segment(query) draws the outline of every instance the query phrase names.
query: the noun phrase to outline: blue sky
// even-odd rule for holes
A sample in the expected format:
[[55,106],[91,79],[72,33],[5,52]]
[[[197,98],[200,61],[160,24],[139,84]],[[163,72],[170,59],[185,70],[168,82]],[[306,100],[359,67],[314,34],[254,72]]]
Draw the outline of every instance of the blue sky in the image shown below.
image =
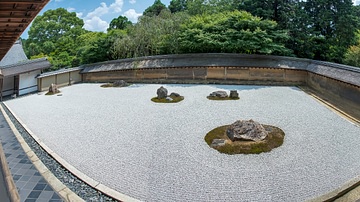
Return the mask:
[[[78,17],[84,20],[84,28],[91,31],[106,31],[111,20],[121,15],[126,16],[129,20],[133,22],[137,22],[137,18],[142,15],[143,11],[154,3],[155,0],[51,0],[44,8],[40,13],[40,15],[46,11],[50,9],[56,9],[61,7],[66,9],[71,12],[76,12]],[[27,32],[31,25],[24,32],[21,37],[24,38],[28,38]],[[171,0],[161,0],[164,5],[168,6]],[[359,4],[360,0],[353,0],[354,3]]]
[[[121,15],[126,16],[129,20],[133,22],[137,22],[137,18],[142,15],[143,11],[154,3],[155,0],[51,0],[42,10],[39,15],[41,15],[46,11],[50,9],[64,8],[71,12],[76,12],[78,17],[84,20],[84,28],[91,31],[106,31],[111,20]],[[24,38],[28,38],[27,32],[31,25],[30,24],[21,37]],[[161,2],[167,6],[169,5],[171,0],[161,0]]]

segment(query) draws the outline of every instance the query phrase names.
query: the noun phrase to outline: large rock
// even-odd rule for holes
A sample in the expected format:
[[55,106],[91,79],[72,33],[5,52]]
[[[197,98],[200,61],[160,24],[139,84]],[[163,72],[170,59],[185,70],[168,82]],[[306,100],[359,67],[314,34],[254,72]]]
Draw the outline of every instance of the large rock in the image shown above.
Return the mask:
[[162,99],[168,97],[167,94],[168,94],[168,90],[162,86],[158,89],[157,90],[157,97],[158,99]]
[[229,97],[233,99],[238,99],[239,98],[239,94],[238,94],[237,90],[231,90],[230,93]]
[[119,81],[115,81],[113,84],[113,87],[125,87],[129,86],[129,84],[123,80],[117,80]]
[[49,88],[49,93],[51,93],[55,94],[60,92],[57,87],[57,85],[52,83]]
[[244,140],[249,140],[257,142],[262,140],[266,138],[268,134],[268,133],[263,126],[259,123],[252,120],[246,121],[248,120],[239,120],[229,126],[226,132],[228,137],[233,141]]
[[228,97],[228,95],[226,91],[214,91],[216,92],[212,92],[209,96],[211,97],[215,97],[224,98]]

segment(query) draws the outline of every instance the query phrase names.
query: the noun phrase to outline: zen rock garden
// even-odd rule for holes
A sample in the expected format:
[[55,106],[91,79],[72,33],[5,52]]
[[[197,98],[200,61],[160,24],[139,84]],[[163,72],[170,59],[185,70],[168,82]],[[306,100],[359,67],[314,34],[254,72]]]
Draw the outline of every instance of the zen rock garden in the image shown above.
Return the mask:
[[229,96],[226,91],[217,91],[213,92],[208,96],[207,97],[208,99],[213,100],[236,100],[240,99],[237,90],[232,90],[231,89],[230,94]]
[[221,126],[212,130],[205,136],[205,140],[209,146],[217,150],[221,153],[232,154],[258,154],[264,152],[268,152],[277,147],[281,146],[283,144],[285,133],[279,128],[274,126],[268,125],[264,125],[252,120],[239,120],[230,125]]
[[176,103],[181,101],[185,98],[184,97],[177,93],[173,92],[169,95],[168,94],[168,90],[162,86],[158,89],[157,90],[157,97],[155,97],[151,99],[153,102],[160,103]]
[[59,91],[57,85],[52,83],[49,88],[48,93],[47,91],[46,95],[52,95],[60,93],[60,89]]
[[117,80],[119,81],[115,81],[112,83],[107,83],[100,86],[106,88],[110,87],[113,87],[118,88],[130,86],[130,84],[123,80]]

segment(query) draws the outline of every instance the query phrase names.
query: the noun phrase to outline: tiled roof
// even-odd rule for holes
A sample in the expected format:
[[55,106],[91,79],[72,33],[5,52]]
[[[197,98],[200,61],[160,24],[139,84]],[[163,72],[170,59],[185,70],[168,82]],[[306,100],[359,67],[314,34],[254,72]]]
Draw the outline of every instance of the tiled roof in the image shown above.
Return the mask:
[[78,71],[83,69],[83,67],[76,67],[72,68],[61,69],[54,71],[44,73],[38,76],[37,78],[42,78],[51,76],[56,75],[63,73],[73,72],[74,71]]
[[36,70],[49,68],[51,65],[47,58],[39,58],[41,59],[30,60],[2,67],[1,68],[1,74],[6,77],[6,76],[10,76],[19,74],[29,72]]
[[28,61],[28,59],[24,52],[22,45],[20,40],[18,40],[10,49],[4,57],[0,62],[0,68],[4,66],[10,65],[25,61]]

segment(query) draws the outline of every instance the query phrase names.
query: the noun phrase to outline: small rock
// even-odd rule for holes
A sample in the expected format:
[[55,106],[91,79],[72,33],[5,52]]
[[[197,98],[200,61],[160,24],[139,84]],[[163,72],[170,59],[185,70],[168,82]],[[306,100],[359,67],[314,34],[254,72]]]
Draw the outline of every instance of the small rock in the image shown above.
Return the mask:
[[170,97],[180,97],[180,94],[173,92],[170,94]]
[[224,98],[228,97],[228,95],[226,91],[214,91],[216,92],[212,92],[209,96],[211,97],[215,97]]
[[52,83],[49,88],[49,92],[55,94],[60,92],[57,87],[57,85]]
[[226,145],[225,144],[225,140],[223,139],[213,139],[213,140],[210,146],[213,147],[217,147]]
[[166,98],[168,93],[167,89],[162,86],[158,89],[157,90],[157,98],[160,99]]
[[230,93],[229,97],[233,99],[238,99],[239,98],[239,94],[238,94],[237,90],[231,90]]
[[166,100],[170,102],[174,100],[170,97],[166,97]]

